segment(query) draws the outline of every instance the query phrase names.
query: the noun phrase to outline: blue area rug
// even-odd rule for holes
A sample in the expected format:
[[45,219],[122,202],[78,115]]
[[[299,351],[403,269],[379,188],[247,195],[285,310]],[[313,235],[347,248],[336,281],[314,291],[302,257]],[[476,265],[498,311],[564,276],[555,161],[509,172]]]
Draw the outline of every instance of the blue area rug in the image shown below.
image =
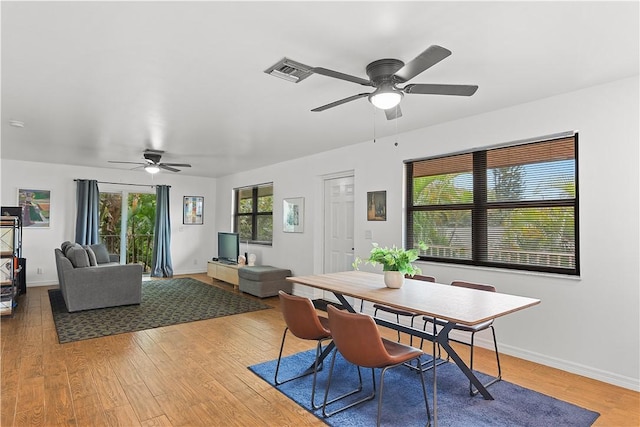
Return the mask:
[[[513,427],[518,426],[538,426],[542,427],[557,426],[591,426],[600,414],[504,381],[492,385],[489,389],[495,400],[486,400],[480,395],[470,396],[468,391],[469,381],[454,363],[446,363],[437,367],[438,385],[438,425],[442,427],[483,426]],[[426,426],[426,412],[418,373],[405,367],[397,367],[386,372],[385,379],[381,425],[391,426]],[[314,411],[310,409],[312,374],[276,387],[284,394],[331,426],[342,427],[375,425],[377,413],[377,398],[328,418],[323,418],[321,409]],[[354,389],[357,385],[357,369],[338,354],[329,398],[342,392]],[[309,367],[313,362],[315,349],[283,358],[279,378],[289,378]],[[248,367],[248,368],[273,386],[276,360]],[[331,356],[325,360],[325,368],[318,373],[318,390],[315,402],[320,403],[323,398],[331,360]],[[430,407],[433,414],[432,396],[433,382],[432,371],[426,371],[425,378]],[[364,393],[371,393],[371,369],[363,369]],[[487,382],[487,376],[477,372],[480,381]],[[334,405],[341,405],[349,400],[345,400]],[[380,378],[378,369],[375,380]],[[430,356],[424,356],[426,361]]]

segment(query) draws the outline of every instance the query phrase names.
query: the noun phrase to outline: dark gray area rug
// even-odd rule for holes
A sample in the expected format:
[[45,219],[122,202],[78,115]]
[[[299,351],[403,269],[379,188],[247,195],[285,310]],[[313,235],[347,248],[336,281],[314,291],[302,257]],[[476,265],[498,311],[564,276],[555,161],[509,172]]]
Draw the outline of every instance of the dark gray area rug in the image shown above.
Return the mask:
[[145,281],[142,285],[142,301],[140,305],[133,305],[98,309],[69,313],[60,289],[49,289],[49,297],[59,342],[64,343],[111,335],[148,329],[266,309],[271,307],[257,300],[221,289],[190,278],[178,278],[174,279]]
[[[470,396],[468,391],[469,381],[454,363],[445,363],[437,367],[438,427],[518,427],[523,426],[548,427],[552,426],[573,427],[590,427],[600,414],[572,404],[502,380],[488,388],[495,400],[486,400],[480,395]],[[418,373],[402,366],[391,369],[385,374],[385,378],[381,424],[388,426],[425,426],[428,422]],[[278,390],[331,426],[338,427],[372,426],[376,424],[377,398],[327,418],[323,418],[322,409],[314,410],[310,409],[312,374],[278,386]],[[329,395],[330,399],[355,388],[357,384],[357,369],[338,355]],[[280,379],[291,378],[313,364],[315,349],[283,358],[279,374]],[[271,360],[248,368],[273,386],[276,360]],[[316,403],[321,405],[326,387],[331,357],[324,361],[324,369],[318,373]],[[425,379],[430,406],[433,411],[433,370],[425,372]],[[363,369],[364,393],[370,394],[372,388],[371,369]],[[330,411],[349,402],[345,399],[329,407]],[[476,371],[479,379],[485,383],[489,377]],[[379,368],[376,372],[376,381],[381,377]],[[356,400],[365,394],[351,396]],[[425,361],[430,360],[430,356],[424,355]]]

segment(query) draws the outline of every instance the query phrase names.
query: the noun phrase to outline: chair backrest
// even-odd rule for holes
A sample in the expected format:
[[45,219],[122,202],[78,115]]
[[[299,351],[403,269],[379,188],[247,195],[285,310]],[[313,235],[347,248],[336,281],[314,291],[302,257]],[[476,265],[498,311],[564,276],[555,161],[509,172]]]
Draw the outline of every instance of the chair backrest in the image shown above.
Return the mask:
[[332,332],[332,338],[338,350],[347,361],[362,367],[371,368],[385,366],[391,363],[390,357],[383,344],[381,336],[377,326],[371,316],[359,313],[351,313],[347,311],[340,310],[330,304],[327,308],[329,322],[329,326]]
[[456,280],[451,282],[451,286],[455,286],[468,288],[486,291],[492,292],[496,292],[496,288],[494,286],[490,285],[470,282],[464,281]]
[[413,276],[412,277],[408,275],[404,276],[407,278],[424,281],[435,283],[436,281],[435,277],[431,276],[419,275],[417,274]]
[[298,338],[310,340],[316,340],[331,336],[330,331],[323,326],[319,319],[311,300],[307,298],[288,294],[280,289],[279,294],[281,311],[288,328]]

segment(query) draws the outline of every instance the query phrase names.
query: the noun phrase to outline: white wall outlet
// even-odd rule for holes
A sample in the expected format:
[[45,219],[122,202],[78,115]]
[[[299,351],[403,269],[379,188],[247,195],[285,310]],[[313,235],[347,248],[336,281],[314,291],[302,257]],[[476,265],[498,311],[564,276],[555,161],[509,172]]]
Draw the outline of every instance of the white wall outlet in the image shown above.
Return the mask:
[[39,266],[36,270],[36,272],[38,275],[42,275],[43,273],[43,269],[40,267]]
[[194,265],[197,265],[198,264],[198,260],[196,259],[194,259],[193,262]]
[[372,231],[370,230],[365,230],[365,239],[372,239]]

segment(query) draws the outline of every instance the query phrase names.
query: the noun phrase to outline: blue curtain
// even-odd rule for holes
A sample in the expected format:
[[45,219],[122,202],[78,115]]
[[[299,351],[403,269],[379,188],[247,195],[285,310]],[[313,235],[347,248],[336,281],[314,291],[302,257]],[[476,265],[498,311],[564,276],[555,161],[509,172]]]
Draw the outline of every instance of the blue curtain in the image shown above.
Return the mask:
[[85,245],[97,244],[99,241],[99,192],[97,180],[77,180],[77,209],[76,224],[75,241],[80,244]]
[[151,276],[156,277],[172,277],[173,273],[170,250],[171,237],[169,192],[170,186],[162,185],[156,186],[156,213],[154,235],[154,241]]

